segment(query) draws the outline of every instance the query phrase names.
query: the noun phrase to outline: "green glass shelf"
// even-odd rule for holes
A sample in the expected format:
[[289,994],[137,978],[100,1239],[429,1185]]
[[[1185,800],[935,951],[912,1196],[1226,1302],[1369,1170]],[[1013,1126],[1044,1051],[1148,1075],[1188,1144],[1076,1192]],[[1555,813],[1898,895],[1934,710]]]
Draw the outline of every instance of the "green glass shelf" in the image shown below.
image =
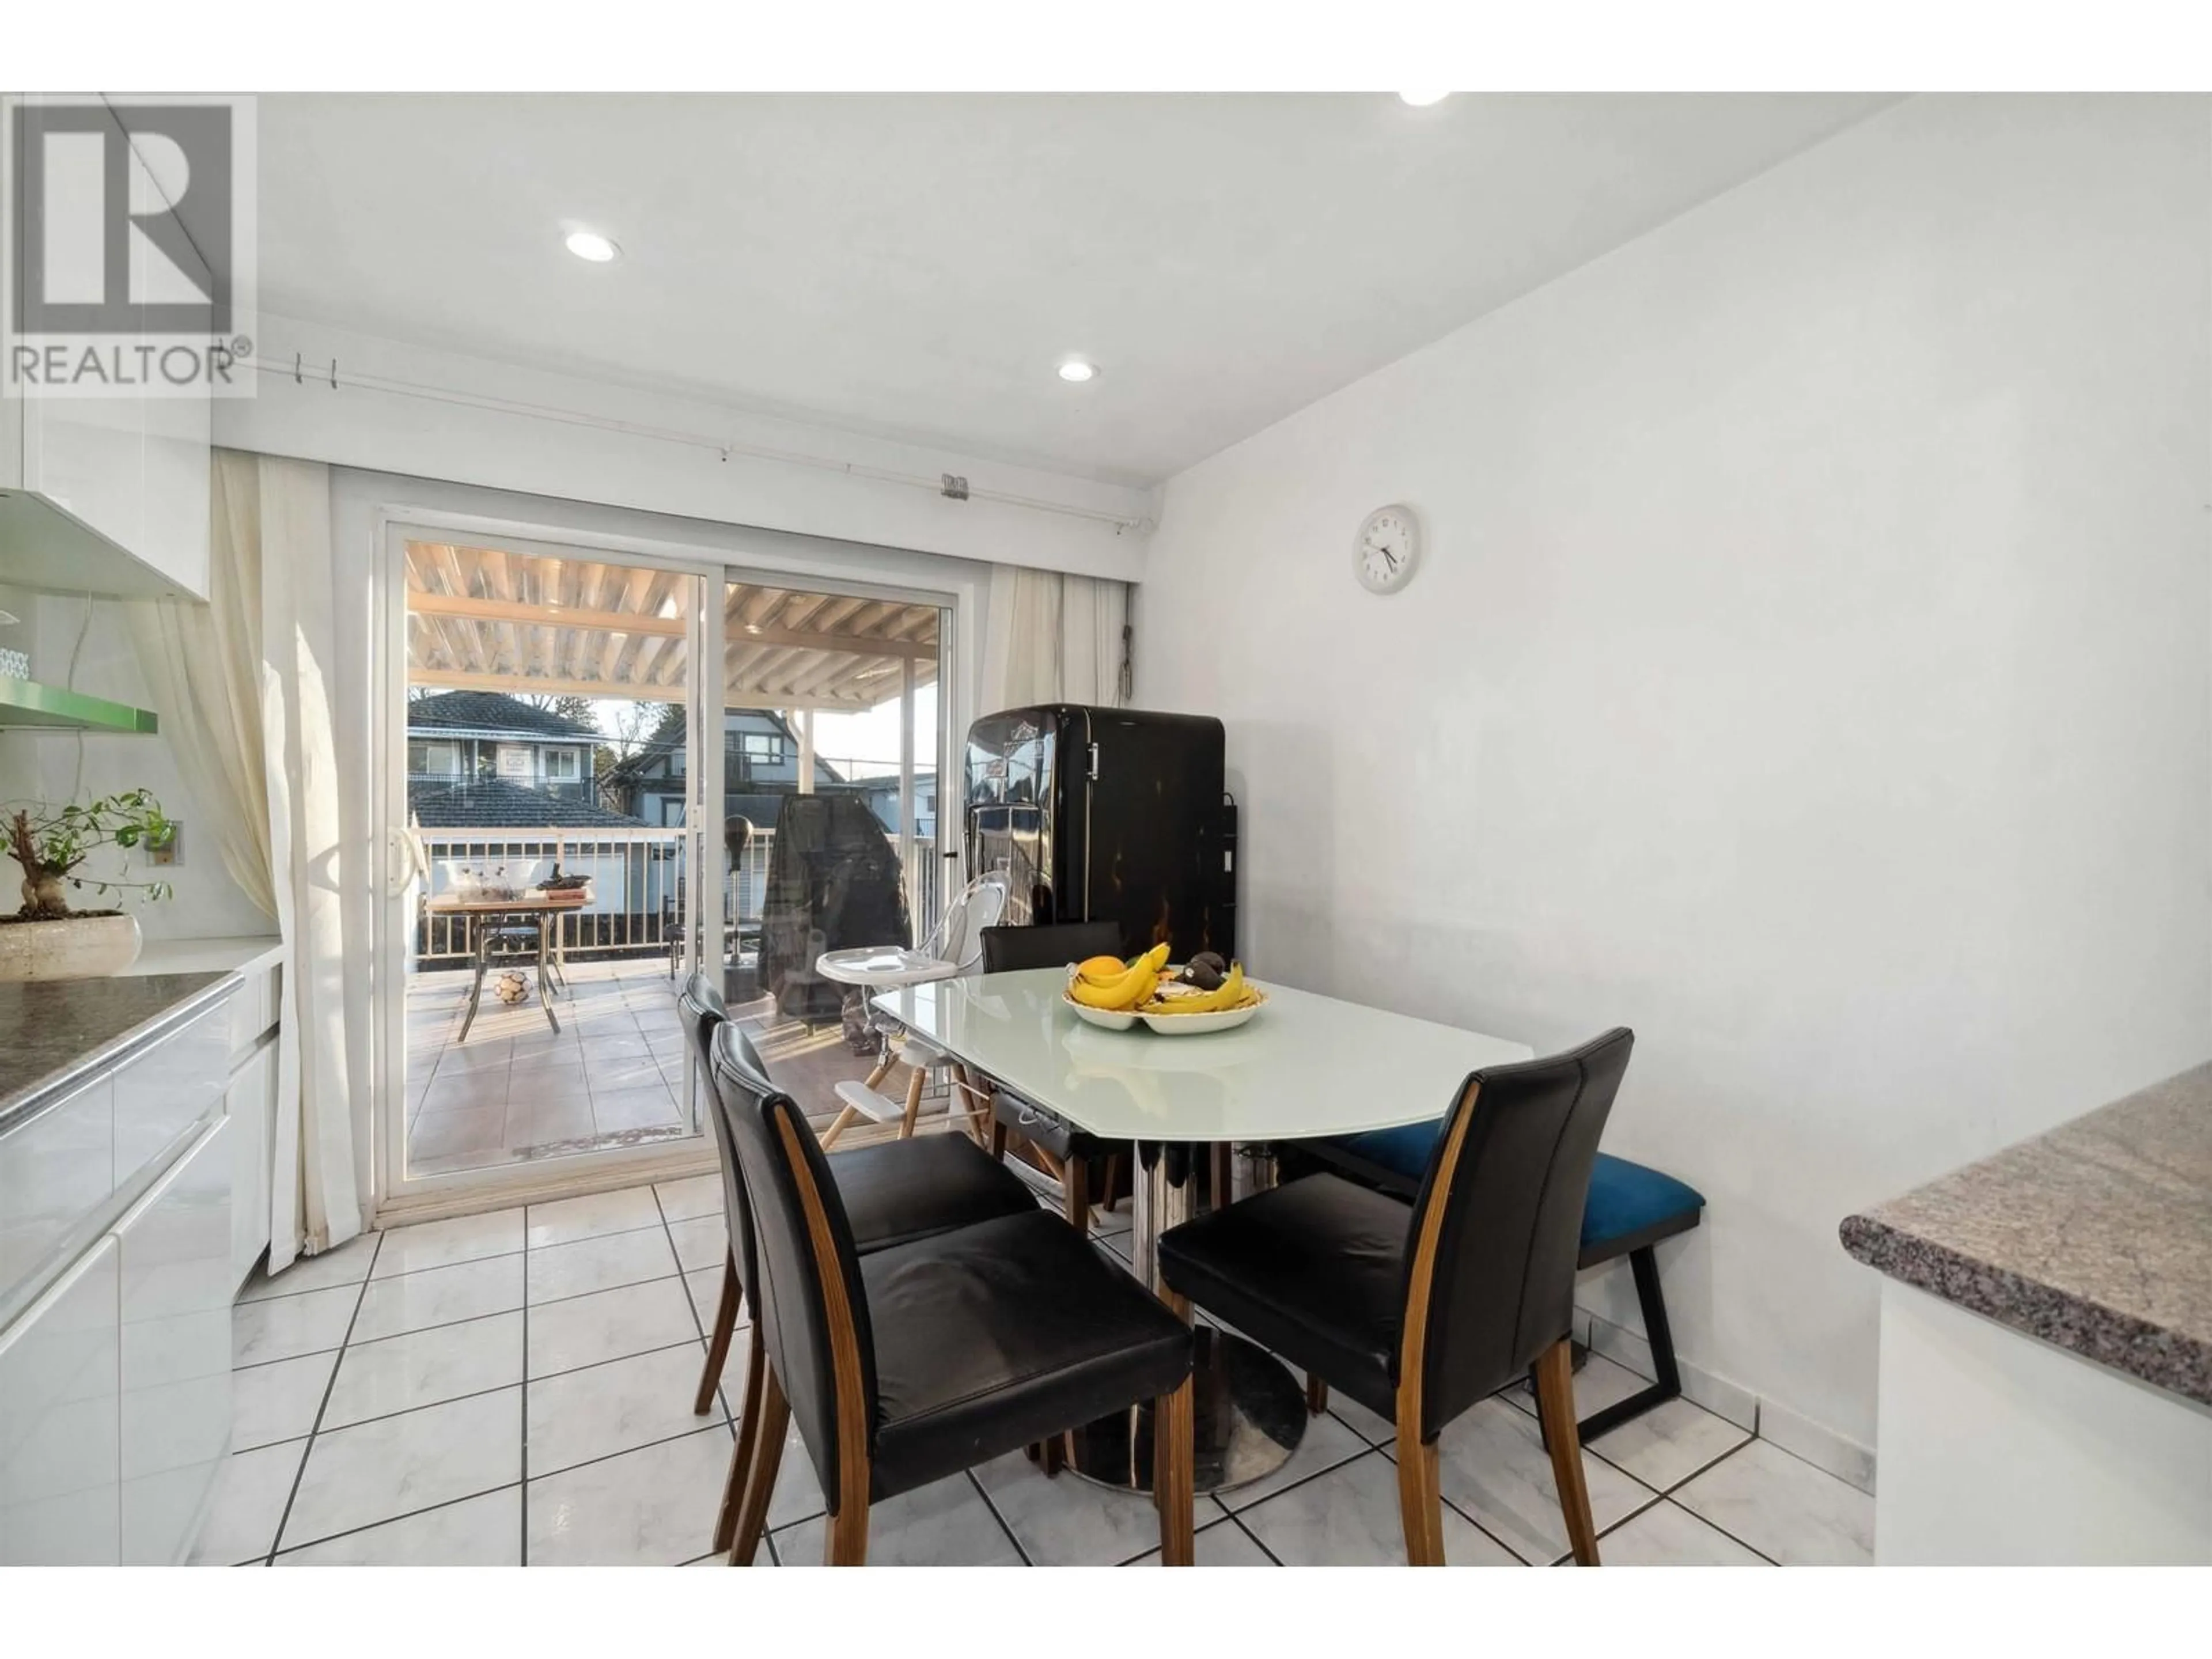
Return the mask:
[[155,713],[34,681],[0,678],[0,729],[13,729],[156,734],[159,720]]

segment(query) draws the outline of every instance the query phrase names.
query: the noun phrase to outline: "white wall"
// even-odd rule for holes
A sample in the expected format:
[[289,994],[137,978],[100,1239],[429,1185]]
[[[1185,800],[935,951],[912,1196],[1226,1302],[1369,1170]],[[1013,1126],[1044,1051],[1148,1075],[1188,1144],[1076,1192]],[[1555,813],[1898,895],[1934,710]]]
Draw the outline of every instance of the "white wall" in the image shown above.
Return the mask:
[[264,373],[252,398],[220,401],[214,417],[217,445],[369,470],[962,557],[1133,580],[1142,568],[1144,535],[1091,520],[975,499],[961,501],[907,485],[713,451],[521,413],[384,392],[351,383],[358,374],[538,409],[566,410],[662,431],[696,434],[930,477],[953,472],[985,489],[1141,520],[1151,510],[1150,496],[1133,489],[857,434],[812,428],[672,396],[476,359],[265,314],[259,319],[258,356],[264,363],[337,363],[339,384]]
[[[1170,480],[1139,599],[1138,702],[1223,716],[1243,814],[1246,941],[1261,975],[1555,1046],[1626,1022],[1639,1044],[1607,1145],[1689,1178],[1711,1199],[1706,1227],[1662,1255],[1679,1344],[1687,1357],[1863,1446],[1874,1438],[1876,1281],[1840,1250],[1835,1224],[1850,1212],[2212,1053],[2212,590],[2206,577],[2212,137],[2206,100],[1928,98],[1913,100]],[[1377,600],[1353,585],[1350,546],[1368,510],[1401,499],[1424,516],[1431,545],[1410,590]],[[1624,1273],[1584,1296],[1634,1323]]]
[[[276,922],[251,904],[224,867],[219,847],[193,791],[185,783],[171,745],[160,736],[0,732],[0,802],[87,800],[141,787],[150,788],[168,815],[180,823],[181,864],[155,871],[147,868],[143,854],[102,851],[87,865],[88,874],[170,882],[174,896],[157,903],[129,895],[118,901],[138,916],[143,934],[149,940],[274,935]],[[23,618],[22,625],[0,632],[0,640],[32,654],[34,676],[55,685],[65,683],[72,654],[76,656],[76,689],[135,707],[149,707],[149,695],[118,601],[94,600],[88,626],[84,599],[0,587],[0,607]],[[0,909],[14,910],[20,872],[12,860],[0,859]],[[101,908],[100,896],[88,892],[72,902],[79,908]],[[72,793],[82,747],[82,787]]]

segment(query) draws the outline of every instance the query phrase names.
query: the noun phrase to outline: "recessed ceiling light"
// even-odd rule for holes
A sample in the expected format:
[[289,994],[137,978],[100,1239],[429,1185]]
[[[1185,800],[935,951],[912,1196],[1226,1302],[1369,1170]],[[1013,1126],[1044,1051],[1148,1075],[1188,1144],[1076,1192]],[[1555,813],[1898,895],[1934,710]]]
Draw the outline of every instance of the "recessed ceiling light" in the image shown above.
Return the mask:
[[565,239],[565,246],[576,257],[592,263],[611,263],[619,256],[620,250],[617,244],[606,236],[592,231],[579,229],[569,233]]
[[1448,91],[1401,91],[1398,94],[1403,102],[1414,107],[1425,107],[1437,104],[1452,94]]
[[1063,380],[1073,383],[1086,382],[1095,378],[1097,371],[1093,364],[1080,359],[1071,359],[1060,364],[1057,373]]

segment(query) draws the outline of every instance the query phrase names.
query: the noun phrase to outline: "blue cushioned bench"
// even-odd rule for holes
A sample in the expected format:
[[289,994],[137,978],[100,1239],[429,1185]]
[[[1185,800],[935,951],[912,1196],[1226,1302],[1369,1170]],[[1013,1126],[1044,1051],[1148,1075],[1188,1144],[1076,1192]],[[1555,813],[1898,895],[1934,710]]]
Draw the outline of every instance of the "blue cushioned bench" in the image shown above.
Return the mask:
[[[1586,1269],[1627,1255],[1657,1379],[1650,1386],[1579,1422],[1578,1434],[1586,1442],[1680,1394],[1679,1372],[1656,1262],[1656,1244],[1699,1224],[1705,1199],[1688,1184],[1654,1169],[1601,1152],[1596,1158],[1582,1224],[1578,1266]],[[1439,1120],[1325,1140],[1297,1142],[1296,1151],[1367,1184],[1411,1200],[1417,1196],[1443,1123]]]

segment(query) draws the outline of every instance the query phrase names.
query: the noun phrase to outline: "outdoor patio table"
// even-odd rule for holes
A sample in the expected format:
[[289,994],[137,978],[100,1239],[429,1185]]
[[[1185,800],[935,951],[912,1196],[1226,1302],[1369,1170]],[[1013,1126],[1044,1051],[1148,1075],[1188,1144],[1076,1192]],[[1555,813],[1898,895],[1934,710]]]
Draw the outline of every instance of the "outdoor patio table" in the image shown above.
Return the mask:
[[514,897],[456,900],[449,896],[428,900],[426,908],[430,914],[463,916],[470,934],[473,975],[466,1018],[455,1041],[465,1042],[478,1009],[483,982],[489,963],[489,945],[499,929],[490,923],[510,915],[530,918],[537,931],[536,970],[540,1006],[554,1031],[561,1030],[546,988],[549,972],[556,982],[562,982],[549,953],[549,921],[566,912],[579,911],[592,900],[589,887],[550,892],[536,892]]
[[[1169,1036],[1142,1028],[1115,1033],[1082,1023],[1065,1002],[1066,970],[1055,968],[913,984],[877,995],[873,1005],[920,1036],[1015,1094],[1101,1139],[1135,1143],[1132,1259],[1137,1276],[1188,1315],[1158,1275],[1158,1236],[1191,1216],[1194,1171],[1211,1147],[1229,1143],[1261,1151],[1249,1161],[1258,1186],[1273,1182],[1269,1143],[1384,1128],[1432,1119],[1449,1108],[1470,1071],[1533,1057],[1528,1045],[1302,991],[1267,984],[1266,1007],[1241,1028]],[[1287,1461],[1303,1436],[1305,1391],[1278,1360],[1238,1336],[1201,1328],[1197,1334],[1197,1491],[1224,1490],[1261,1479]],[[1075,1437],[1072,1463],[1078,1472],[1110,1485],[1149,1488],[1149,1407],[1093,1424]]]

